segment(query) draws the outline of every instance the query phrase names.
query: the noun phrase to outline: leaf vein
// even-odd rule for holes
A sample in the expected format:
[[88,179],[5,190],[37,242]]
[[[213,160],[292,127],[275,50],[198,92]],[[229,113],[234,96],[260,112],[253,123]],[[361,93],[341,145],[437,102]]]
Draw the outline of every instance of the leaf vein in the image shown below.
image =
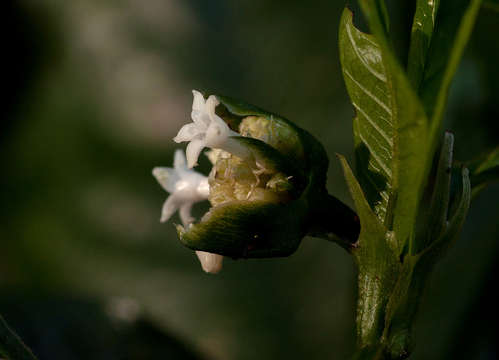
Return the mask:
[[386,83],[386,76],[383,74],[377,71],[369,65],[362,55],[359,52],[357,48],[357,44],[352,36],[350,26],[346,26],[347,33],[355,53],[362,63],[372,75],[373,75],[381,81]]
[[376,153],[372,148],[370,143],[366,141],[366,140],[359,131],[359,136],[368,149],[372,158],[372,159],[376,160],[376,161],[389,177],[391,178],[392,174],[392,171]]
[[360,89],[367,95],[370,97],[381,107],[382,107],[391,117],[392,113],[389,107],[385,104],[378,98],[368,90],[361,85],[345,68],[344,72],[353,82]]
[[375,121],[373,121],[361,107],[353,101],[352,100],[352,104],[366,119],[388,143],[391,146],[393,146],[393,140],[385,133],[383,129],[382,129],[377,125]]

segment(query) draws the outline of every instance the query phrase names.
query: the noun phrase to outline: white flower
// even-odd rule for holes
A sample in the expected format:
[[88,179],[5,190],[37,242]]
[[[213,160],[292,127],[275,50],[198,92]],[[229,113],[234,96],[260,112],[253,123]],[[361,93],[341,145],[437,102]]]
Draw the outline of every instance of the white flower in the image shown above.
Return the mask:
[[170,195],[165,202],[162,209],[161,222],[165,222],[179,209],[181,221],[186,226],[194,221],[190,214],[191,208],[194,203],[209,199],[209,186],[207,177],[193,170],[187,168],[185,161],[185,157],[182,150],[176,150],[174,158],[174,168],[164,167],[154,167],[153,174],[160,184]]
[[230,137],[241,136],[236,132],[232,131],[224,121],[215,113],[215,109],[219,102],[215,96],[211,95],[206,101],[200,92],[193,90],[193,103],[191,115],[193,122],[183,126],[173,140],[178,143],[182,142],[189,141],[186,151],[188,166],[190,169],[197,164],[197,160],[203,148],[207,147],[224,150],[237,156],[242,158],[246,158],[250,156],[248,150]]
[[[182,150],[176,150],[174,158],[174,168],[164,167],[155,167],[152,172],[154,176],[160,184],[170,195],[165,202],[162,209],[161,222],[165,222],[178,210],[182,222],[185,228],[195,220],[191,215],[191,209],[194,203],[209,199],[209,186],[207,177],[193,170],[187,168],[184,154]],[[209,273],[216,273],[220,271],[222,267],[223,256],[200,251],[195,251],[201,263],[203,270]]]

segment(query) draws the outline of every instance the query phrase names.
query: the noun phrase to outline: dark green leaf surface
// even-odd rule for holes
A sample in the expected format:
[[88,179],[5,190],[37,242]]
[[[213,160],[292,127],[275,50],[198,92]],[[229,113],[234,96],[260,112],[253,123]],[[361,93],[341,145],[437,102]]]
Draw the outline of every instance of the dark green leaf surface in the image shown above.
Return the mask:
[[472,192],[473,197],[477,195],[488,184],[499,180],[499,146],[494,149],[494,150],[467,164],[470,170],[470,176],[471,180]]
[[370,205],[381,220],[384,221],[388,204],[389,196],[392,189],[392,159],[394,155],[394,127],[390,105],[390,90],[388,85],[385,67],[383,63],[381,50],[374,37],[357,30],[352,22],[352,14],[345,9],[340,26],[340,57],[346,85],[356,112],[354,120],[354,139],[355,143],[357,168],[360,182]]
[[[424,105],[426,113],[431,120],[430,140],[433,149],[438,138],[438,134],[441,128],[441,124],[450,85],[470,36],[481,4],[481,0],[447,0],[441,1],[438,11],[435,27],[431,40],[425,62],[423,66],[424,70],[418,91]],[[411,47],[417,47],[417,39],[413,38]]]
[[439,237],[429,249],[429,253],[433,253],[434,255],[439,257],[443,255],[445,250],[448,249],[459,233],[466,219],[470,204],[471,198],[471,185],[469,176],[469,172],[467,168],[462,168],[461,172],[460,187],[460,191],[457,199],[456,200],[456,206],[451,207],[446,231]]
[[[370,230],[374,234],[381,234],[384,236],[386,229],[373,212],[365,197],[362,189],[346,160],[342,155],[338,155],[350,193],[354,201],[361,223],[361,228]],[[369,241],[370,246],[376,247],[376,245]]]
[[359,237],[358,246],[353,252],[359,268],[359,290],[359,299],[357,311],[357,333],[361,348],[365,348],[367,352],[371,352],[370,348],[375,345],[383,331],[385,308],[399,272],[398,257],[393,249],[394,244],[391,240],[392,233],[389,233],[371,209],[365,198],[361,188],[344,157],[339,156],[347,183],[361,221],[361,232]]
[[411,40],[408,59],[408,75],[411,82],[415,89],[418,89],[423,75],[426,62],[426,58],[433,34],[435,26],[436,18],[440,0],[417,0],[414,18],[411,33]]
[[441,149],[431,201],[429,211],[428,222],[426,228],[426,235],[424,239],[421,239],[424,243],[418,248],[422,249],[426,248],[426,245],[430,244],[432,239],[439,237],[446,228],[447,222],[450,197],[451,180],[453,155],[453,149],[454,137],[452,133],[446,131]]
[[493,10],[499,12],[499,0],[485,0],[483,3],[483,5],[485,8]]
[[369,203],[379,218],[389,230],[394,229],[397,234],[399,252],[410,237],[425,174],[427,158],[427,121],[423,110],[404,73],[391,52],[378,6],[373,2],[362,1],[361,5],[366,13],[374,36],[363,33],[353,26],[351,11],[345,9],[341,20],[339,38],[341,63],[345,81],[352,103],[356,110],[354,125],[355,148],[359,178]]
[[[403,358],[410,353],[412,345],[412,330],[416,314],[429,278],[436,263],[446,252],[458,235],[466,218],[471,198],[471,189],[467,168],[462,168],[459,181],[460,187],[456,204],[451,212],[449,220],[440,218],[439,222],[430,220],[429,235],[433,234],[435,238],[428,247],[415,255],[409,254],[404,258],[401,270],[387,306],[385,329],[383,338],[388,339],[388,346],[393,359]],[[452,145],[452,136],[446,136],[442,149],[439,169],[446,170],[451,159],[449,155]],[[446,173],[451,174],[444,170],[442,174],[437,171],[437,183],[435,187],[436,192],[449,191],[449,187]],[[448,203],[448,199],[445,199],[445,195],[439,195],[443,203]],[[440,236],[435,227],[441,225]],[[438,211],[436,214],[430,213],[431,216],[440,217]],[[440,209],[447,216],[447,209]],[[439,209],[432,206],[435,211]]]

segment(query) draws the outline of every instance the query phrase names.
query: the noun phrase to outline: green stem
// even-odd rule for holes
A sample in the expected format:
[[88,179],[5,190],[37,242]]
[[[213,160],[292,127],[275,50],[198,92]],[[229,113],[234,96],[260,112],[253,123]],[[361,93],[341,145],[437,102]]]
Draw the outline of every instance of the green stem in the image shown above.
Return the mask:
[[349,252],[356,247],[360,231],[360,223],[358,215],[349,207],[333,196],[329,195],[326,191],[314,198],[310,203],[312,208],[309,220],[309,228],[308,235],[324,239],[335,242],[345,249]]
[[37,359],[33,354],[29,348],[25,345],[19,337],[7,324],[0,314],[0,356],[10,360],[35,360]]

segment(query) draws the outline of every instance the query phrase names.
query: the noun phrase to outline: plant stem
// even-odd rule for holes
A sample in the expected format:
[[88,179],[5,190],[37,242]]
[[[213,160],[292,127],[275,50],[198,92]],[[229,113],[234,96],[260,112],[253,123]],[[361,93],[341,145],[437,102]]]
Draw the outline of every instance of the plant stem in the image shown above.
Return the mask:
[[360,231],[360,223],[358,215],[349,207],[336,198],[324,192],[311,201],[313,208],[310,217],[310,223],[308,235],[321,238],[335,242],[350,252],[356,247]]
[[37,359],[28,347],[24,344],[20,338],[7,324],[0,314],[0,356],[4,357],[10,360],[35,360]]

